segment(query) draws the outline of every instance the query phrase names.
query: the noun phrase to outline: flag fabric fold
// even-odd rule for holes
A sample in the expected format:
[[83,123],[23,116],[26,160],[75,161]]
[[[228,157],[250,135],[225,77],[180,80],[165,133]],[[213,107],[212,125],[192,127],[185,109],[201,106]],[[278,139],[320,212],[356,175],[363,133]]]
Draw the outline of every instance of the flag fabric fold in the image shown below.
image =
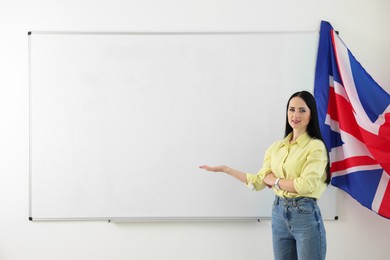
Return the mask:
[[314,94],[317,102],[321,132],[329,152],[331,168],[331,184],[343,190],[367,208],[386,218],[390,218],[390,95],[378,85],[355,58],[328,21],[322,21],[321,25],[316,67]]

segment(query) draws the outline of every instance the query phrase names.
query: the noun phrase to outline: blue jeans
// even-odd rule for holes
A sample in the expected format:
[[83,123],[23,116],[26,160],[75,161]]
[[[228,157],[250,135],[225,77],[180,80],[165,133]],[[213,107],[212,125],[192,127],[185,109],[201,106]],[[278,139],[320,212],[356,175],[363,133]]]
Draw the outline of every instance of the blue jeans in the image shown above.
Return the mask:
[[326,235],[320,210],[315,199],[304,197],[292,199],[286,198],[281,198],[276,196],[273,206],[272,213],[272,223],[273,245],[274,256],[275,260],[324,260],[326,253]]

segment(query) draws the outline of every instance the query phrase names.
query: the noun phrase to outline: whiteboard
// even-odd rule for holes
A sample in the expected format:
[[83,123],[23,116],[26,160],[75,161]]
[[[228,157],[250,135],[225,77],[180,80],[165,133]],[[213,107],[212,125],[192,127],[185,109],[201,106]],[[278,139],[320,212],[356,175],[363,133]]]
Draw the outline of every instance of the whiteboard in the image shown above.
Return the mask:
[[[260,169],[265,151],[273,141],[283,138],[286,101],[293,92],[304,89],[312,92],[319,32],[285,33],[109,33],[29,32],[30,134],[30,220],[123,220],[127,221],[168,220],[248,220],[270,218],[274,194],[269,189],[258,192],[249,191],[245,185],[227,175],[200,170],[197,166],[205,164],[225,164],[243,171],[255,173]],[[320,203],[324,218],[334,219],[336,215],[336,193],[328,189]]]

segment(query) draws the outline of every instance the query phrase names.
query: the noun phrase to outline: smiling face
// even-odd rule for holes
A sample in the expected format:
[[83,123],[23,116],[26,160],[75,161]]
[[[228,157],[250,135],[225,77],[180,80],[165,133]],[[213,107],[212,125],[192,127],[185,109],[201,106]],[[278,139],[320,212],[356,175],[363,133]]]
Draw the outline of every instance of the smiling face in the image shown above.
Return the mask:
[[306,130],[311,118],[311,112],[309,108],[303,99],[299,97],[295,97],[291,99],[289,103],[287,117],[288,115],[288,121],[294,132],[294,136],[299,135],[306,131]]

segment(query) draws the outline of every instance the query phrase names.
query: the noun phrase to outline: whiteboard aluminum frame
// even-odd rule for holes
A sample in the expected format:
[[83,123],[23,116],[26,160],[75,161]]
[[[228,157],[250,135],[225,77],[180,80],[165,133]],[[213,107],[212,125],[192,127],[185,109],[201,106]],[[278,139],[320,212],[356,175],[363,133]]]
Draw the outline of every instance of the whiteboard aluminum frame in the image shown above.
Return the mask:
[[[29,100],[29,216],[29,220],[34,222],[49,221],[104,221],[121,223],[122,222],[174,222],[181,221],[188,222],[199,221],[203,222],[214,221],[254,221],[269,220],[270,217],[200,217],[120,217],[97,217],[75,218],[32,218],[32,169],[32,119],[32,96],[31,87],[32,83],[31,62],[31,47],[32,49],[31,37],[28,37],[28,68]],[[273,35],[296,34],[318,34],[320,31],[229,31],[208,31],[179,32],[181,31],[163,32],[108,32],[98,31],[94,32],[90,31],[29,31],[28,36],[35,34],[72,35]],[[324,218],[324,220],[338,220],[338,214],[332,218]]]

